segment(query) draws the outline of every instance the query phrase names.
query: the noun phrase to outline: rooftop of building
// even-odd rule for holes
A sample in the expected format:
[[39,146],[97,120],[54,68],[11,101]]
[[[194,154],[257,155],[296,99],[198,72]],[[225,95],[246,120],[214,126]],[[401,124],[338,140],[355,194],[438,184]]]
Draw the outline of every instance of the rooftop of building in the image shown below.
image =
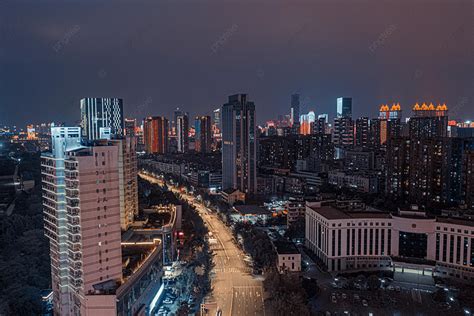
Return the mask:
[[276,241],[273,243],[278,254],[299,254],[299,252],[295,245],[291,242],[285,241]]
[[474,220],[465,218],[461,218],[443,217],[438,217],[437,216],[436,221],[442,223],[457,225],[460,225],[474,227]]
[[138,268],[147,260],[149,256],[157,247],[154,243],[150,244],[139,244],[138,240],[137,244],[131,245],[122,245],[122,267],[123,279],[125,280],[138,270]]
[[271,213],[272,212],[268,210],[256,205],[236,205],[232,208],[236,211],[242,215],[270,215]]
[[326,218],[330,220],[351,219],[374,218],[387,219],[391,218],[390,213],[381,212],[375,211],[347,211],[336,207],[332,205],[321,205],[320,207],[316,206],[310,206],[309,207]]

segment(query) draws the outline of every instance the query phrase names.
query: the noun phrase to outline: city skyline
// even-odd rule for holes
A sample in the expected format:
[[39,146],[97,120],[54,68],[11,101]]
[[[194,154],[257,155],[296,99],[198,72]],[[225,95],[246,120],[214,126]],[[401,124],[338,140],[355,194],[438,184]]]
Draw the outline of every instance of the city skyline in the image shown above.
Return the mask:
[[[341,4],[316,3],[303,5],[289,5],[285,12],[292,23],[268,29],[266,22],[258,18],[262,13],[280,16],[281,2],[273,6],[249,4],[222,6],[189,4],[195,9],[191,15],[180,10],[179,4],[160,4],[143,1],[147,6],[140,8],[98,6],[92,2],[81,4],[47,4],[37,8],[38,14],[18,23],[24,4],[8,2],[2,3],[3,39],[5,43],[0,52],[1,81],[0,88],[0,125],[27,125],[31,113],[38,121],[65,120],[70,125],[76,120],[79,100],[84,96],[119,97],[124,100],[126,117],[142,118],[151,115],[163,115],[169,118],[176,107],[196,111],[190,115],[210,115],[226,95],[242,92],[250,94],[259,106],[259,125],[268,118],[269,113],[286,114],[290,105],[289,95],[296,92],[301,94],[301,112],[333,113],[334,99],[345,95],[353,97],[354,117],[368,116],[379,103],[399,102],[404,106],[425,99],[448,104],[453,111],[450,116],[465,121],[474,116],[473,108],[471,55],[473,44],[469,37],[469,1],[461,1],[454,4],[432,3],[429,7],[422,4],[375,4],[371,2],[348,4],[349,11]],[[176,26],[176,33],[170,37],[163,25],[174,25],[164,13],[179,14],[189,23],[185,26]],[[111,21],[103,26],[101,17],[113,8],[117,20],[126,19],[127,25]],[[243,11],[250,15],[246,22],[233,19],[228,13]],[[325,17],[337,14],[344,23]],[[28,42],[33,50],[23,48],[23,42]],[[94,10],[94,15],[80,15]],[[20,66],[27,59],[29,67]],[[212,26],[201,21],[213,21]],[[193,51],[192,57],[184,53]]]
[[471,35],[473,0],[389,1],[287,1],[116,1],[0,0],[0,285],[0,315],[143,316],[436,315],[472,315],[474,311],[474,65],[474,42]]

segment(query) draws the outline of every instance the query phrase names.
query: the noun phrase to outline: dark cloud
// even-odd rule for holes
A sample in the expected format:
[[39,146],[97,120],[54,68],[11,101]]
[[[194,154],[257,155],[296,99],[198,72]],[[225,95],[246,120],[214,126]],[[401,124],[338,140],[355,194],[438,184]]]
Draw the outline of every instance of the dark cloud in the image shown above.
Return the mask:
[[417,101],[445,102],[453,108],[455,118],[474,118],[473,36],[473,6],[471,1],[422,0],[406,1],[354,0],[338,1],[91,1],[0,1],[0,124],[65,120],[70,123],[77,122],[80,98],[86,96],[114,96],[123,97],[128,115],[140,117],[147,115],[170,115],[177,105],[193,114],[208,113],[226,101],[227,94],[247,92],[256,103],[259,122],[288,112],[290,93],[301,92],[305,110],[334,114],[336,97],[342,95],[354,97],[355,115],[376,115],[377,105],[383,102],[400,102],[408,114],[410,105]]

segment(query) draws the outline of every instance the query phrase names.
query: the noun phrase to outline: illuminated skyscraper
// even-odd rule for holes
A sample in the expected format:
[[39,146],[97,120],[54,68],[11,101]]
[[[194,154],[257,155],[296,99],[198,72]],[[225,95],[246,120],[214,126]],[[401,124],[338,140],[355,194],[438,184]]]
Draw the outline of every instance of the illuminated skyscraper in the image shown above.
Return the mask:
[[136,119],[132,118],[125,118],[124,122],[125,128],[125,135],[128,136],[133,137],[137,136],[136,133],[137,124]]
[[255,104],[247,99],[247,94],[236,94],[229,97],[228,102],[222,106],[222,173],[223,189],[238,189],[243,192],[256,193],[257,186],[256,163],[256,131]]
[[213,110],[213,123],[219,131],[220,129],[221,131],[221,110],[220,108]]
[[82,136],[87,140],[95,140],[100,138],[100,128],[110,128],[112,136],[124,136],[124,130],[123,103],[122,99],[114,98],[85,98],[80,100]]
[[300,95],[298,94],[292,94],[291,97],[291,102],[290,121],[292,127],[294,124],[299,125],[300,113]]
[[348,97],[339,97],[341,98],[337,98],[337,118],[345,117],[349,117],[352,118],[352,98]]
[[312,133],[311,127],[312,128],[313,126],[314,121],[315,123],[315,117],[316,119],[315,113],[312,111],[311,111],[306,114],[301,115],[300,120],[300,134],[304,135],[308,135]]
[[336,152],[336,158],[342,158],[344,148],[354,145],[354,123],[352,119],[352,98],[342,97],[337,99],[337,110],[336,117],[334,120],[334,125],[332,133],[332,138],[333,142],[336,147],[335,154]]
[[207,153],[211,151],[212,140],[211,123],[211,116],[197,116],[195,119],[195,150],[198,152]]
[[409,131],[410,137],[414,138],[437,137],[442,137],[447,136],[448,128],[448,109],[446,104],[435,106],[431,102],[428,106],[425,102],[420,106],[418,103],[414,105],[413,110],[414,116],[411,117],[409,121]]
[[177,151],[181,153],[186,153],[189,149],[189,119],[187,114],[186,113],[182,115],[178,115],[176,118],[176,125],[177,145]]
[[369,118],[367,117],[361,117],[357,119],[356,118],[355,131],[355,145],[359,147],[364,147],[368,146],[369,142]]
[[144,136],[145,148],[147,153],[153,153],[164,154],[168,152],[168,121],[165,117],[158,116],[154,117],[149,117],[145,119],[144,124]]
[[394,104],[390,107],[387,105],[383,104],[380,106],[379,113],[379,117],[374,119],[370,119],[370,130],[369,135],[370,145],[377,148],[386,145],[388,141],[393,138],[400,137],[402,128],[401,119],[402,114],[401,107],[399,103]]

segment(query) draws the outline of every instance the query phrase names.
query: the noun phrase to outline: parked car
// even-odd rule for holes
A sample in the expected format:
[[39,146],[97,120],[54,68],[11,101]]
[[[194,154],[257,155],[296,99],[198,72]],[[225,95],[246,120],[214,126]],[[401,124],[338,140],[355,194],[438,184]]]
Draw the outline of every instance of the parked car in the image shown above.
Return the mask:
[[362,300],[362,304],[364,307],[368,307],[368,303],[367,300],[363,299],[365,300]]

